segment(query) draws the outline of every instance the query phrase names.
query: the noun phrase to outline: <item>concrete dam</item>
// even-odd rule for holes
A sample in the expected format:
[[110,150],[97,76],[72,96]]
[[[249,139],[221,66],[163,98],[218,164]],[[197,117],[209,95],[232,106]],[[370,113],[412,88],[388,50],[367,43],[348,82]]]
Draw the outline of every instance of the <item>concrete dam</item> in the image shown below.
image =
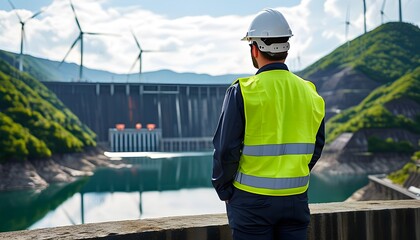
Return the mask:
[[153,124],[162,131],[162,138],[173,139],[212,137],[216,128],[225,92],[229,85],[177,84],[126,83],[100,83],[68,82],[43,82],[45,86],[55,93],[60,100],[84,123],[96,133],[98,142],[109,142],[108,132],[118,124],[124,124],[126,128],[134,128],[139,122],[144,128],[149,124]]

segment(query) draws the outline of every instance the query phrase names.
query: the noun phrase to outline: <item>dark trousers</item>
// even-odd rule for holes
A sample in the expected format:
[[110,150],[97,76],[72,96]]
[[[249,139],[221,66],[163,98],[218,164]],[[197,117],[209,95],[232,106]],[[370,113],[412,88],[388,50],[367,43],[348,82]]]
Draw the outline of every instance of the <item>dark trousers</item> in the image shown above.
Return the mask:
[[254,194],[234,188],[232,197],[226,205],[229,225],[232,230],[233,240],[271,240],[275,239],[284,240],[307,240],[307,230],[310,219],[310,214],[308,204],[307,192],[298,195],[288,196],[267,196]]

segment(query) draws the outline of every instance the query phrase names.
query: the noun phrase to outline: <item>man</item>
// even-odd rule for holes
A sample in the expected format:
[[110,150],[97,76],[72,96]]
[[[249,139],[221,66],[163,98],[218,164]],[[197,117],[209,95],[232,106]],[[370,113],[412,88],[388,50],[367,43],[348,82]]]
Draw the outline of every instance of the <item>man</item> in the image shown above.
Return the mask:
[[290,46],[288,41],[292,33],[286,20],[280,12],[272,9],[265,9],[257,15],[252,22],[244,39],[250,42],[252,62],[258,70],[255,76],[237,79],[226,92],[218,127],[213,140],[214,152],[212,182],[220,199],[225,201],[230,226],[235,240],[244,239],[248,240],[257,239],[306,239],[310,215],[308,205],[307,190],[309,183],[309,174],[321,154],[324,143],[324,101],[317,93],[313,84],[300,78],[289,71],[284,63]]

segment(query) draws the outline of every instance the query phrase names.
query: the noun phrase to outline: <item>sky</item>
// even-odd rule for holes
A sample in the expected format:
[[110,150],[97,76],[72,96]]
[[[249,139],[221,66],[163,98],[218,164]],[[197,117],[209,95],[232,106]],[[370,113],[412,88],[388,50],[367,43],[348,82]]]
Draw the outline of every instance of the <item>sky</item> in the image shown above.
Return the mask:
[[[252,20],[259,11],[267,7],[276,9],[283,13],[291,28],[294,36],[290,40],[291,47],[286,63],[292,71],[298,71],[308,66],[346,42],[345,26],[346,16],[351,24],[348,31],[347,39],[352,39],[363,34],[363,0],[293,0],[285,1],[263,0],[255,1],[233,0],[214,0],[210,1],[182,0],[172,1],[166,0],[72,0],[79,22],[84,32],[106,33],[115,35],[84,35],[84,67],[124,74],[137,72],[138,66],[131,68],[139,53],[132,32],[136,35],[143,49],[154,51],[143,53],[143,72],[155,71],[165,69],[180,72],[204,73],[212,75],[235,74],[255,74],[250,57],[248,42],[239,41],[245,35]],[[17,10],[12,9],[8,0],[0,0],[0,49],[17,53],[20,52],[21,27],[17,15],[24,21],[39,11],[44,11],[39,15],[25,23],[25,39],[23,53],[61,62],[79,33],[69,0],[10,0]],[[367,30],[371,31],[381,24],[381,10],[384,0],[366,0],[367,10]],[[403,21],[420,26],[420,0],[402,0]],[[384,22],[399,21],[397,0],[387,0],[384,9]],[[65,61],[80,64],[80,45],[76,44]]]

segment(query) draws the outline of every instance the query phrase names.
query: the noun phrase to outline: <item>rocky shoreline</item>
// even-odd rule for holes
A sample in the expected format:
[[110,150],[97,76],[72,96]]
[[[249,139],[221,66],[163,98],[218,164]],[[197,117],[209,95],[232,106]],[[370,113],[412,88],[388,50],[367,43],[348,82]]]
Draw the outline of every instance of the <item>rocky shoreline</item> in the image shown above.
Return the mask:
[[330,175],[343,175],[378,174],[387,174],[402,168],[410,159],[411,155],[409,154],[381,154],[371,155],[367,156],[363,155],[358,156],[354,155],[350,157],[335,153],[327,153],[323,153],[323,154],[312,170],[313,173],[326,173]]
[[369,183],[369,184],[360,189],[353,193],[350,197],[345,200],[346,202],[363,201],[382,200],[390,200],[389,197],[380,192],[377,191],[372,183]]
[[128,166],[120,162],[112,161],[103,154],[104,149],[100,148],[93,148],[81,153],[77,153],[54,155],[50,159],[45,159],[22,161],[11,161],[0,164],[0,191],[7,191],[29,189],[42,189],[48,187],[50,183],[71,182],[75,181],[78,177],[89,176],[93,175],[95,169],[104,167],[109,168],[120,168]]

